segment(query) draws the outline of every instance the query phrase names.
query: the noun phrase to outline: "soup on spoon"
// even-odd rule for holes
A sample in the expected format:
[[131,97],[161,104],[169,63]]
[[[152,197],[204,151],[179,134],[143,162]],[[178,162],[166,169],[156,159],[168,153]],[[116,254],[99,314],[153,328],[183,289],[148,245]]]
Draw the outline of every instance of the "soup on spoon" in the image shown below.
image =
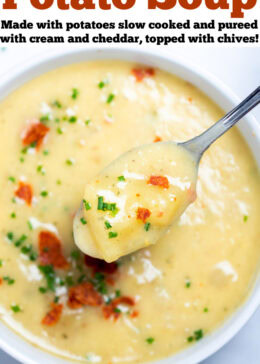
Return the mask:
[[202,155],[214,141],[228,130],[247,113],[260,102],[260,87],[217,123],[197,137],[184,143],[177,144],[173,142],[161,142],[142,146],[125,153],[100,172],[95,178],[86,185],[83,201],[74,219],[73,231],[76,244],[85,254],[110,262],[114,261],[127,254],[156,243],[173,223],[196,198],[196,185],[198,165]]

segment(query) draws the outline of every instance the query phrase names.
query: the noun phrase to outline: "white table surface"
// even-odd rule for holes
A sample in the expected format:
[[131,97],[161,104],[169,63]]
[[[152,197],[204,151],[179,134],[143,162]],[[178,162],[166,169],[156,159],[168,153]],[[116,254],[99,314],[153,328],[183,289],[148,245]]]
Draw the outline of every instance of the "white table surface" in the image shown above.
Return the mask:
[[[227,84],[236,94],[242,98],[248,94],[255,88],[260,85],[260,48],[205,48],[185,47],[181,48],[177,47],[167,48],[167,53],[175,53],[212,73]],[[243,329],[227,344],[215,354],[203,362],[203,364],[260,364],[260,307],[258,310]],[[39,47],[32,49],[10,49],[0,52],[0,76],[6,72],[8,68],[13,66],[42,52],[46,53],[46,49],[44,50]],[[0,364],[18,364],[18,362],[0,350]],[[259,106],[254,110],[254,114],[260,123],[260,108]]]

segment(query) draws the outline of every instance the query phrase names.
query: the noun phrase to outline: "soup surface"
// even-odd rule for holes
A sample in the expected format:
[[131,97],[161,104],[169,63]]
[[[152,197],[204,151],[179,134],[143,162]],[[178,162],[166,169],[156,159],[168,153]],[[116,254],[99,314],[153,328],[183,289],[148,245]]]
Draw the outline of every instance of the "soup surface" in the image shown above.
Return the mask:
[[[211,101],[192,85],[164,72],[119,61],[102,61],[71,65],[48,73],[30,82],[9,96],[0,106],[0,180],[3,187],[0,194],[0,293],[0,318],[14,330],[35,345],[73,361],[100,363],[143,363],[166,357],[202,339],[227,318],[244,301],[256,272],[260,253],[259,236],[260,194],[257,168],[245,143],[236,129],[232,129],[208,150],[201,161],[197,187],[197,198],[156,245],[138,251],[110,264],[85,256],[76,248],[73,238],[73,219],[82,199],[86,183],[118,156],[130,149],[146,143],[171,140],[184,141],[202,132],[222,116],[222,111]],[[86,201],[85,210],[97,208]],[[83,216],[81,223],[86,226],[87,221]]]

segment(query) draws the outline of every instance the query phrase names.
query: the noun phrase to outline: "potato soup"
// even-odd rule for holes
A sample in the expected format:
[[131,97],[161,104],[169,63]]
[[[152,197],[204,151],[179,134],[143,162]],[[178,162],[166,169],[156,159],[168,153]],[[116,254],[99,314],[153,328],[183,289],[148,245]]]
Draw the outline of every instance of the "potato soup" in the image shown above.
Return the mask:
[[[7,97],[0,105],[0,150],[1,160],[0,179],[3,187],[0,196],[1,209],[0,214],[0,314],[3,322],[34,345],[73,362],[110,364],[151,362],[171,355],[194,344],[208,335],[242,304],[257,273],[260,253],[259,235],[260,189],[257,167],[245,142],[235,128],[219,139],[205,154],[200,164],[197,186],[197,198],[157,243],[110,263],[85,255],[76,247],[73,236],[73,220],[84,195],[84,212],[80,220],[82,226],[88,225],[88,213],[95,213],[101,201],[91,202],[84,194],[86,185],[106,166],[124,152],[144,144],[163,141],[185,141],[199,134],[223,116],[223,111],[191,84],[160,70],[120,61],[98,61],[71,65],[49,72],[28,83]],[[156,187],[151,183],[135,191],[136,195],[146,192],[145,201],[149,205],[156,194]],[[157,220],[143,219],[142,232],[149,234]],[[115,233],[109,220],[104,220],[106,234]],[[128,176],[119,176],[113,171],[116,182],[125,183]],[[180,184],[185,182],[188,174],[183,167]],[[130,245],[131,227],[125,238]],[[108,203],[111,214],[116,209]]]

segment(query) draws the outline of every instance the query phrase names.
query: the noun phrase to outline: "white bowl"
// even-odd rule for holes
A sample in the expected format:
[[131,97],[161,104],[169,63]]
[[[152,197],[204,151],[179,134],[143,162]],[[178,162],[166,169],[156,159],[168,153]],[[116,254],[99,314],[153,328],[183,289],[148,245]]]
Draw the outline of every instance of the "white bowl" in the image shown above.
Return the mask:
[[[228,111],[238,103],[239,99],[223,84],[218,79],[186,62],[175,57],[159,56],[152,52],[109,48],[101,50],[93,49],[87,50],[65,51],[51,52],[44,56],[37,57],[16,69],[2,79],[0,87],[0,99],[4,98],[11,92],[26,82],[47,71],[65,65],[77,62],[100,59],[118,59],[137,62],[160,68],[175,74],[197,86],[221,107],[224,111]],[[252,315],[260,303],[260,278],[258,274],[256,278],[248,298],[241,307],[234,312],[219,328],[199,342],[185,350],[168,358],[160,360],[157,364],[196,364],[215,352],[231,339],[248,320]],[[25,341],[2,323],[0,323],[0,347],[8,353],[23,363],[34,364],[65,364],[69,362],[56,357],[33,346],[29,343]],[[249,145],[260,167],[260,127],[253,116],[248,115],[240,122],[238,127]],[[37,340],[34,344],[37,346]]]

